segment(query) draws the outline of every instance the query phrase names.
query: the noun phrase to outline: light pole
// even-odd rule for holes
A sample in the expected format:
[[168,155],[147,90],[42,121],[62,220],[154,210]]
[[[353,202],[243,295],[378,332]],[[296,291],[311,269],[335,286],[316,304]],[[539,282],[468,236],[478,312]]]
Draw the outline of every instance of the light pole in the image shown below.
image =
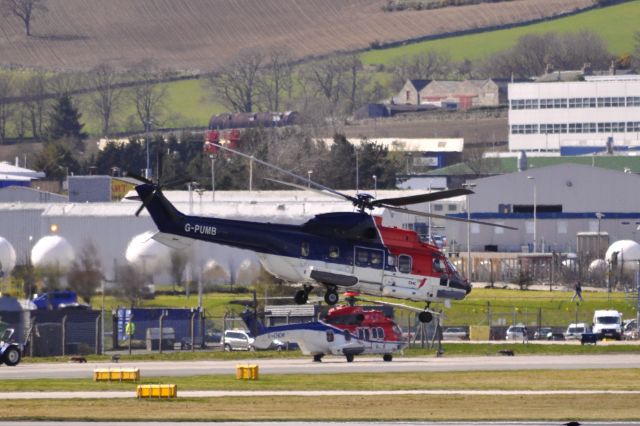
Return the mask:
[[529,176],[528,175],[527,179],[532,180],[533,184],[533,252],[537,254],[537,190],[535,177]]
[[[467,278],[470,282],[471,278],[471,263],[470,240],[470,206],[469,193],[465,196],[467,215]],[[470,190],[476,186],[476,184],[467,182],[462,184],[462,187]]]
[[601,219],[605,216],[602,212],[597,212],[595,215],[598,220],[597,239],[597,259],[601,259],[601,235],[600,237],[601,229]]
[[151,179],[150,158],[149,148],[150,140],[150,129],[153,123],[153,121],[149,119],[145,122],[146,141],[145,139],[146,151],[146,161],[145,178],[147,179]]
[[308,188],[310,188],[311,176],[313,172],[312,170],[308,170],[307,172],[308,178]]
[[374,195],[377,199],[377,176],[375,174],[372,176],[374,183]]

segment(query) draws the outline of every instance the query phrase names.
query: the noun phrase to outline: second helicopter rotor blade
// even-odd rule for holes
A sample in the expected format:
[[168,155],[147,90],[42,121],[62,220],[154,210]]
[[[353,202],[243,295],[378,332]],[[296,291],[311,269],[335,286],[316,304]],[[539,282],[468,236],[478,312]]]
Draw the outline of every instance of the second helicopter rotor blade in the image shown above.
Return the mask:
[[338,195],[334,193],[328,192],[315,188],[301,185],[293,183],[270,178],[264,178],[265,180],[286,186],[287,186],[302,190],[315,192],[322,195],[350,201],[352,202],[356,199],[345,194]]
[[383,205],[378,207],[383,207],[396,212],[415,215],[426,217],[436,218],[441,219],[460,222],[470,223],[474,223],[482,225],[495,227],[507,229],[512,230],[518,230],[518,228],[513,227],[494,223],[470,219],[453,217],[432,213],[424,212],[403,208],[387,205]]
[[410,196],[392,198],[382,199],[378,199],[371,202],[372,205],[376,206],[384,204],[394,206],[400,206],[433,201],[455,197],[457,196],[473,194],[473,191],[468,189],[460,188],[458,189],[454,189],[416,195]]

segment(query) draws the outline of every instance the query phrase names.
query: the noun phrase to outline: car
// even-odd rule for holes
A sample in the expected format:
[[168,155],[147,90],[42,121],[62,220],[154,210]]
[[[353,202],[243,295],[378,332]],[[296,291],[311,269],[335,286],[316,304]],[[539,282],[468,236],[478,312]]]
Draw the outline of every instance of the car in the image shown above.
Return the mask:
[[231,330],[225,330],[222,340],[223,347],[225,351],[240,350],[255,350],[253,344],[255,339],[249,335],[248,331],[237,329]]
[[541,327],[535,331],[533,337],[534,340],[553,340],[553,329],[550,327]]
[[583,333],[589,333],[590,329],[586,323],[571,323],[567,328],[564,335],[566,340],[580,340]]
[[528,332],[526,326],[522,324],[513,325],[508,328],[506,332],[506,340],[520,341],[524,341],[528,339]]
[[623,332],[623,338],[626,340],[633,340],[638,339],[639,335],[638,337],[637,320],[635,319],[629,319],[631,320],[626,320],[624,321]]
[[463,327],[447,327],[443,332],[442,336],[443,340],[468,340],[469,336],[467,330]]
[[15,330],[11,328],[7,328],[0,339],[0,364],[5,364],[8,366],[14,366],[18,365],[22,357],[23,347],[19,344],[11,340]]

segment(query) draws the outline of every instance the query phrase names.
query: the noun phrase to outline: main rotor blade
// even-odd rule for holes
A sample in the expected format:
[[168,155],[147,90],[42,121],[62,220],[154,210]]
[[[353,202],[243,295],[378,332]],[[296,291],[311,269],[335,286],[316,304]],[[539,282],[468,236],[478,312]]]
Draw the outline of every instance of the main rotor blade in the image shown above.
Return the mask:
[[139,215],[143,209],[144,209],[145,205],[143,202],[137,210],[136,209],[135,215],[136,217],[139,216]]
[[302,190],[315,192],[323,195],[328,196],[339,199],[343,199],[347,198],[348,201],[356,201],[356,199],[345,194],[343,195],[338,195],[314,188],[293,183],[270,178],[264,178],[265,180]]
[[444,199],[450,198],[462,195],[466,195],[473,194],[473,191],[463,188],[446,190],[431,193],[427,193],[411,196],[399,197],[395,198],[379,199],[373,201],[370,203],[374,206],[385,204],[393,206],[400,206],[425,202],[429,202]]
[[353,201],[353,198],[347,195],[333,189],[320,184],[303,177],[277,166],[249,155],[224,146],[218,143],[212,142],[210,143],[218,148],[219,148],[256,162],[285,174],[303,183],[331,193],[351,201]]
[[472,223],[489,226],[507,229],[512,230],[518,230],[518,228],[513,227],[494,223],[481,221],[477,220],[453,217],[437,214],[424,212],[391,206],[389,205],[383,205],[382,207],[386,208],[395,212],[410,214],[421,216],[461,222]]
[[152,184],[154,183],[150,180],[142,176],[132,172],[128,171],[126,173],[125,171],[125,176],[139,181],[145,183]]

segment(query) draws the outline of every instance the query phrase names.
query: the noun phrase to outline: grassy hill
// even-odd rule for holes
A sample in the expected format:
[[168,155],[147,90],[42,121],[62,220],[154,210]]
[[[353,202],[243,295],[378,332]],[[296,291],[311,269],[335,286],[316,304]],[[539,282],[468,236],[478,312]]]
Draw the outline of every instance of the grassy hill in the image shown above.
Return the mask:
[[526,34],[551,32],[562,33],[589,30],[596,32],[604,39],[610,51],[617,55],[631,52],[634,47],[633,37],[635,32],[639,31],[637,24],[640,20],[640,1],[636,0],[610,7],[592,10],[572,16],[530,25],[508,29],[422,42],[396,48],[370,51],[361,55],[363,62],[370,64],[389,64],[398,58],[407,55],[412,55],[430,50],[435,50],[447,52],[456,60],[469,59],[478,59],[514,46],[518,38]]

